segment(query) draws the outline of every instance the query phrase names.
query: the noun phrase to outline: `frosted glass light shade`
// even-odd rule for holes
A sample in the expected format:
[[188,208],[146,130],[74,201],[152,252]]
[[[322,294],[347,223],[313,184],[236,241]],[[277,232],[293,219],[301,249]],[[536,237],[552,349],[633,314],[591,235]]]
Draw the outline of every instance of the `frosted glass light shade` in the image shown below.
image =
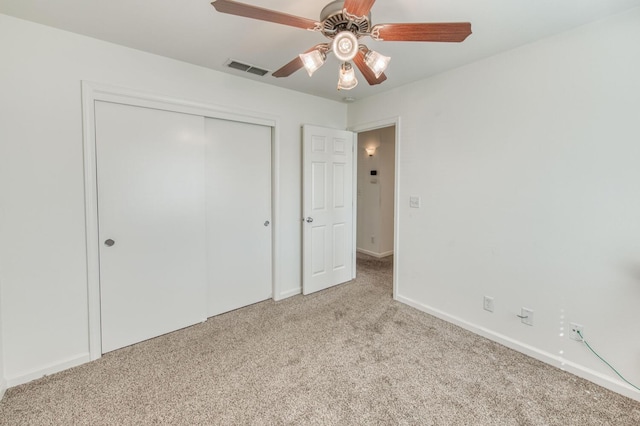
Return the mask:
[[371,70],[374,74],[376,78],[379,78],[381,74],[385,71],[389,63],[391,58],[380,54],[370,49],[365,56],[365,63]]
[[335,55],[339,60],[344,61],[348,61],[352,59],[357,54],[358,50],[358,41],[356,37],[352,32],[345,30],[337,34],[334,39],[332,45],[332,49]]
[[326,57],[322,52],[317,49],[307,53],[301,54],[299,56],[302,61],[304,67],[310,76],[318,69],[324,64]]
[[352,89],[357,86],[358,82],[353,68],[350,63],[344,63],[341,67],[339,73],[338,90],[348,90]]

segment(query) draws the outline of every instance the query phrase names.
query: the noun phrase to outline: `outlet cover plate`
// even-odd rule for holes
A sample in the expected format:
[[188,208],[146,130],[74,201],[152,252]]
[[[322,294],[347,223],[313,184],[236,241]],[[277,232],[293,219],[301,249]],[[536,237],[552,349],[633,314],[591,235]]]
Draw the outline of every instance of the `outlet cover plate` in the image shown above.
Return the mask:
[[521,309],[521,313],[520,317],[522,323],[531,326],[533,326],[533,322],[534,316],[533,317],[534,312],[533,310],[528,308],[522,307]]
[[575,323],[570,323],[570,328],[569,337],[574,340],[578,341],[582,341],[583,340],[578,333],[578,330],[584,337],[583,327],[582,325]]
[[484,296],[484,300],[483,305],[484,310],[491,312],[494,312],[494,298],[489,296]]

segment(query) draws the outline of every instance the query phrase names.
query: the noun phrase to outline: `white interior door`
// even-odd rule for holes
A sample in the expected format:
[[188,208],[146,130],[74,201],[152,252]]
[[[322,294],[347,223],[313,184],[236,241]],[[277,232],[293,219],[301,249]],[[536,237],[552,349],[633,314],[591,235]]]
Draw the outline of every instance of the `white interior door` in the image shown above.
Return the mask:
[[303,131],[303,294],[309,294],[347,281],[355,277],[354,270],[355,254],[353,224],[353,148],[354,135],[352,132],[305,125]]
[[101,333],[103,353],[206,320],[206,264],[203,117],[106,102],[96,102],[95,108],[100,256]]
[[208,275],[208,316],[212,316],[264,300],[272,297],[272,236],[271,213],[271,127],[216,119],[207,118],[205,122],[206,156],[207,230],[208,251],[207,255]]

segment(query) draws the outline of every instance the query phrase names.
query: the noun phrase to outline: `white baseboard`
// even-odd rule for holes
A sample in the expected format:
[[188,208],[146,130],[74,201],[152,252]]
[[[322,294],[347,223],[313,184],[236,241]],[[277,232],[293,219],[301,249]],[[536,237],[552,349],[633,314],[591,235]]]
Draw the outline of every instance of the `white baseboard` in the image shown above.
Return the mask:
[[393,250],[381,253],[377,253],[373,252],[363,249],[357,248],[356,251],[363,254],[378,258],[382,258],[387,257],[393,255]]
[[274,298],[275,301],[279,301],[288,298],[302,293],[302,289],[300,288],[294,288],[294,289],[283,292],[281,292],[278,296]]
[[85,353],[54,364],[52,364],[25,374],[7,378],[7,387],[11,387],[26,383],[44,376],[53,374],[88,362],[91,360],[89,353]]
[[452,323],[472,332],[555,367],[597,384],[610,390],[640,402],[640,392],[631,387],[622,381],[618,381],[610,377],[563,358],[511,338],[481,326],[476,325],[464,320],[397,294],[396,300],[448,322]]
[[0,378],[0,400],[2,400],[7,389],[7,384],[4,378]]

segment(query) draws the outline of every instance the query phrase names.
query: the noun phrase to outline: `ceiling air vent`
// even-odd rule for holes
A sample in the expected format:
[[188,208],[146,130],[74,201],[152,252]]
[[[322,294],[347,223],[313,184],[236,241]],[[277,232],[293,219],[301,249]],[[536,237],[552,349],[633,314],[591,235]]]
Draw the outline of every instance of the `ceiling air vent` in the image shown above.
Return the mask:
[[260,76],[263,76],[269,73],[269,71],[252,65],[247,64],[234,60],[228,60],[225,65],[228,67],[245,72]]

